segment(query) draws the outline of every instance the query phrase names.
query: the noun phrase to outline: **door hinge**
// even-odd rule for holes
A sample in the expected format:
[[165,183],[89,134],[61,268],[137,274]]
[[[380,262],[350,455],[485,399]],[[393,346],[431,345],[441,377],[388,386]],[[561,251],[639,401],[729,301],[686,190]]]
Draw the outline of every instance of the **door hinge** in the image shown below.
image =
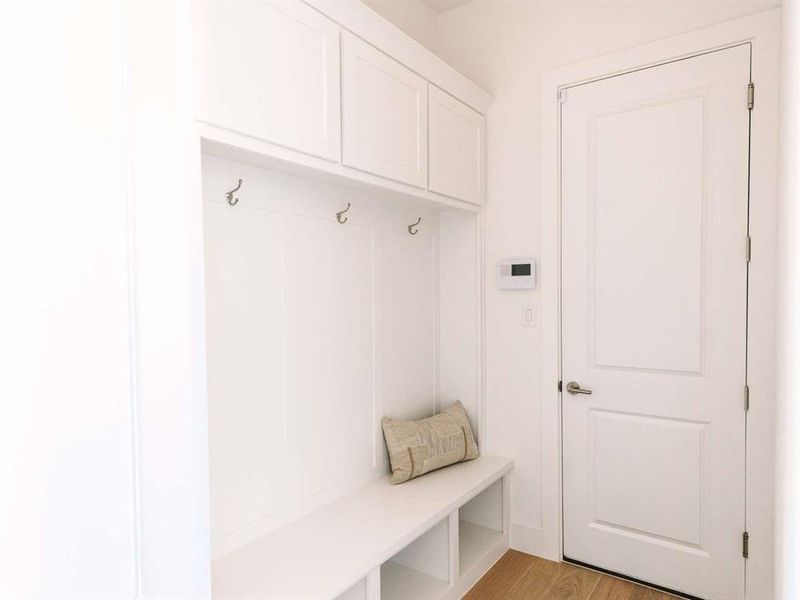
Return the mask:
[[563,88],[558,90],[558,99],[559,103],[565,103],[567,99],[567,88]]
[[752,251],[752,241],[750,236],[748,235],[746,239],[746,262],[750,262],[751,261]]
[[745,559],[749,558],[749,534],[746,530],[742,535],[742,554]]
[[747,104],[748,110],[752,110],[754,106],[754,83],[750,82],[748,85],[747,98]]
[[558,382],[558,391],[561,392],[562,392],[562,382],[560,379]]
[[750,395],[749,386],[745,384],[744,391],[744,409],[745,411],[749,411],[750,403]]

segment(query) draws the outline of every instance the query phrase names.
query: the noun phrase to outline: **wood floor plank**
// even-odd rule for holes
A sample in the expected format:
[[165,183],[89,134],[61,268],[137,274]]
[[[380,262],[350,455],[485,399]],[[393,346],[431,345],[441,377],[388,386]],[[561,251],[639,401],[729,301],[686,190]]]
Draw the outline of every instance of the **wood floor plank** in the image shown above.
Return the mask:
[[463,600],[678,600],[675,596],[657,591],[649,588],[566,563],[558,563],[529,555],[510,549],[464,597]]
[[592,600],[675,600],[675,596],[653,590],[649,588],[626,581],[605,575],[602,575],[589,599]]
[[629,582],[620,580],[603,575],[592,593],[590,600],[634,600],[637,586]]
[[537,558],[536,561],[528,571],[518,582],[504,600],[588,600],[600,577],[599,573],[564,563],[557,563]]
[[463,598],[463,600],[504,600],[507,594],[526,573],[535,561],[533,556],[510,549],[475,585]]
[[543,594],[555,581],[559,575],[560,567],[559,563],[554,562],[536,557],[532,557],[533,561],[527,572],[520,578],[516,584],[505,597],[504,600],[538,600],[545,597]]
[[565,563],[559,563],[559,573],[555,580],[542,598],[548,600],[588,600],[600,578],[600,574],[593,571]]

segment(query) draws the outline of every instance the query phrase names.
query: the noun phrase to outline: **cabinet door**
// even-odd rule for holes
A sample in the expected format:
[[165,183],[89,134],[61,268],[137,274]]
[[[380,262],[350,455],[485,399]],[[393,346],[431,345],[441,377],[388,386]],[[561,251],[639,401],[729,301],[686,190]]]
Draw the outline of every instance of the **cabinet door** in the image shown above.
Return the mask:
[[323,158],[338,161],[340,154],[340,81],[339,30],[337,25],[300,0],[264,1],[221,1],[196,0],[195,5],[195,52],[198,116],[199,120],[262,140]]
[[431,85],[429,89],[430,131],[430,169],[429,190],[476,204],[483,204],[485,191],[485,117],[443,91]]
[[343,77],[343,164],[391,179],[423,188],[427,187],[427,82],[404,66],[355,36],[343,32],[342,39]]

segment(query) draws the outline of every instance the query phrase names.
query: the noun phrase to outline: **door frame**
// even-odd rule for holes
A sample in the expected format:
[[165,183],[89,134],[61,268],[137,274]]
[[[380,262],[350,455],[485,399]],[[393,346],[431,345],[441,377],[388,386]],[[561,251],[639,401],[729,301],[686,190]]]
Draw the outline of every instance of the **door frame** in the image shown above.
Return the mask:
[[[540,79],[541,123],[541,328],[542,360],[540,386],[542,412],[541,449],[542,528],[536,545],[540,554],[554,560],[562,558],[561,399],[557,384],[561,378],[560,303],[560,230],[560,114],[559,91],[568,87],[745,43],[751,43],[751,80],[755,85],[755,101],[751,116],[750,209],[749,229],[754,248],[749,268],[748,305],[748,383],[750,390],[750,409],[747,415],[746,452],[746,503],[744,519],[749,535],[749,558],[745,563],[745,597],[753,599],[771,597],[772,582],[773,532],[774,403],[776,246],[779,124],[778,120],[780,9],[776,8],[724,23],[582,62],[544,73]],[[747,90],[742,88],[742,103],[746,102]]]

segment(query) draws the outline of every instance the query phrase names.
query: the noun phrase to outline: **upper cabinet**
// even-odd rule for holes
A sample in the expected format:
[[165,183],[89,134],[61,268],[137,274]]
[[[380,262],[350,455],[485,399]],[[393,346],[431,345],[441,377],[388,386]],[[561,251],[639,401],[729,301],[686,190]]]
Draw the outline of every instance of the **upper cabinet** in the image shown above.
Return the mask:
[[397,181],[423,188],[427,187],[427,81],[374,47],[349,33],[342,33],[343,164]]
[[195,2],[195,53],[198,117],[201,121],[274,144],[333,161],[340,159],[340,83],[339,26],[307,4],[298,0],[217,1],[200,0]]
[[476,204],[482,204],[485,193],[485,117],[445,92],[432,85],[429,88],[429,190]]
[[355,183],[445,206],[473,210],[484,202],[485,174],[485,118],[492,97],[360,2],[320,0],[194,0],[194,52],[198,130],[203,140],[203,151],[224,158],[249,162],[349,185]]

